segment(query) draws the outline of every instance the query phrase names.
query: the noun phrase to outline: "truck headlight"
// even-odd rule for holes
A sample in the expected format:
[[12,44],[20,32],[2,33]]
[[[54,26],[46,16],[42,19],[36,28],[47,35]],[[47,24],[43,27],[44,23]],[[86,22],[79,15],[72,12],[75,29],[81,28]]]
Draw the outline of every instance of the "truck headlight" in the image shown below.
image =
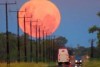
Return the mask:
[[82,60],[79,61],[82,62]]
[[76,59],[75,62],[78,62]]

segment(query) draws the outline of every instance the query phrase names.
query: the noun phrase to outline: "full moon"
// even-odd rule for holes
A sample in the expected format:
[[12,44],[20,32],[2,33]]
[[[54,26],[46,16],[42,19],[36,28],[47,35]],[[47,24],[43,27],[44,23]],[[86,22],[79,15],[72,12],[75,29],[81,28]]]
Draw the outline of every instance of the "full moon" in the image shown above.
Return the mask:
[[[27,2],[20,8],[18,16],[19,16],[19,26],[23,32],[24,32],[33,37],[37,37],[35,36],[39,37],[43,37],[43,32],[45,36],[46,35],[50,35],[55,32],[58,27],[59,27],[61,18],[60,13],[57,7],[51,2],[47,0],[31,0]],[[24,12],[21,12],[22,11]]]

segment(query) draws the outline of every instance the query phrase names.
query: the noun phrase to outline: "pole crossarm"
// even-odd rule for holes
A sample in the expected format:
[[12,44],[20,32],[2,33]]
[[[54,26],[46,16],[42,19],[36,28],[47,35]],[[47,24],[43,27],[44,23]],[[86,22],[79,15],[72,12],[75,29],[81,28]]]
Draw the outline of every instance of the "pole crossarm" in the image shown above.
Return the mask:
[[22,12],[26,12],[24,11],[8,11],[11,12],[19,12],[17,13]]
[[0,3],[0,5],[5,5],[5,4],[9,5],[16,4],[16,0],[14,3],[6,3],[8,2],[4,3]]

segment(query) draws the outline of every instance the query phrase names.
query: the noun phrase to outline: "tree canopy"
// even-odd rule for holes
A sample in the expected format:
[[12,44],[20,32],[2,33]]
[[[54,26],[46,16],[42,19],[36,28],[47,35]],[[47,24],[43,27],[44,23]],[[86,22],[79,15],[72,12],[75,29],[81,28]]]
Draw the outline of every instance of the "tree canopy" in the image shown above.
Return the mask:
[[65,45],[68,41],[65,37],[61,36],[57,37],[55,40],[57,45],[65,46]]
[[100,18],[100,12],[99,12],[97,14]]

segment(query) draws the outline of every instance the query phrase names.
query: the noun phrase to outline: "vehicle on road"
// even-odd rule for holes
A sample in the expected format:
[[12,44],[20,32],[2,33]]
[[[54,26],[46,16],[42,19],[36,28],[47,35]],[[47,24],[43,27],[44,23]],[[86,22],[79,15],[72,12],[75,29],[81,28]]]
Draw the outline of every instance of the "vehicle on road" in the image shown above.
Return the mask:
[[58,66],[61,67],[69,67],[70,65],[70,61],[69,54],[67,48],[61,48],[59,49],[58,50]]
[[82,61],[83,63],[82,58],[81,56],[76,56],[75,59],[75,66],[80,67],[82,66]]

